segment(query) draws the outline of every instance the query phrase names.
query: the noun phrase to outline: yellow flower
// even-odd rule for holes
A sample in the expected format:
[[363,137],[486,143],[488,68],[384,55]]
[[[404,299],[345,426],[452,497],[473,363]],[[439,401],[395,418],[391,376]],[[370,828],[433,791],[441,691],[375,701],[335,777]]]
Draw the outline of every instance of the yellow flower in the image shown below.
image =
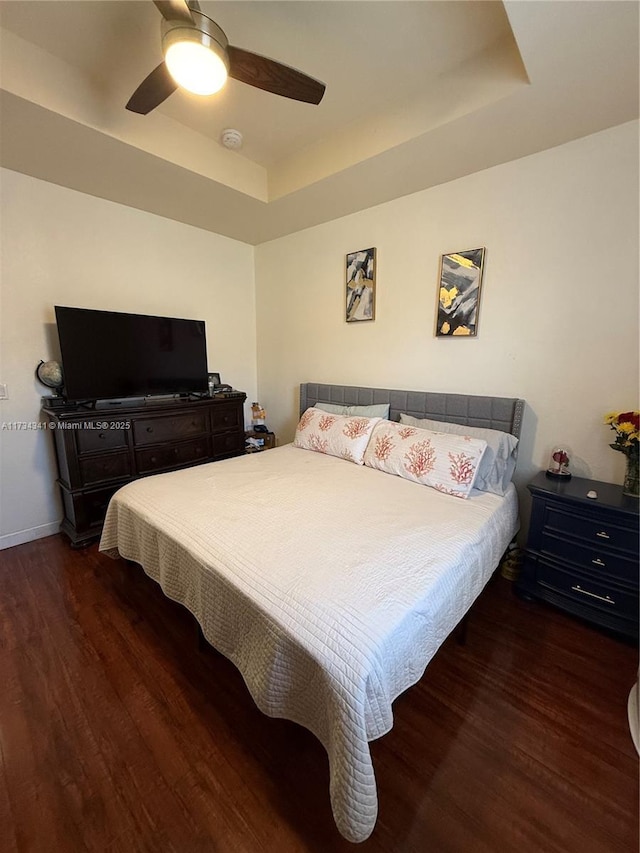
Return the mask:
[[629,422],[624,422],[617,425],[616,429],[619,433],[630,436],[631,434],[635,432],[635,427],[633,423]]
[[607,424],[611,424],[615,422],[620,413],[618,412],[610,412],[605,415],[604,419],[604,423]]

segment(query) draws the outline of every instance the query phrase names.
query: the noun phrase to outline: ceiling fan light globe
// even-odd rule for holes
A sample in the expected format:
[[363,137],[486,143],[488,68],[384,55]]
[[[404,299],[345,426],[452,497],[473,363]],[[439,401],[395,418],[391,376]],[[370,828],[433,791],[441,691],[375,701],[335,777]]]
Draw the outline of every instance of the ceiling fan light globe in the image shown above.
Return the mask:
[[223,87],[229,74],[229,61],[226,50],[227,39],[224,33],[217,25],[200,14],[202,21],[201,25],[191,27],[169,21],[163,21],[162,30],[162,44],[165,62],[169,72],[178,85],[197,95],[212,95]]
[[224,85],[228,76],[227,67],[221,58],[208,47],[193,41],[177,41],[169,46],[165,55],[165,62],[170,73],[176,82],[182,87],[193,93],[200,95],[210,95],[219,91]]

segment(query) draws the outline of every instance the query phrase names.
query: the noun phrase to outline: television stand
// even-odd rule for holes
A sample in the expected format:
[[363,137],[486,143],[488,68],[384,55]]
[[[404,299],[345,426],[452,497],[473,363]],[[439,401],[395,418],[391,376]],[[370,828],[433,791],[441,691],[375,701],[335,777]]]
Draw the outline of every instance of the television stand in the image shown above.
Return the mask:
[[111,407],[84,411],[75,405],[50,408],[43,403],[42,413],[46,418],[55,444],[64,514],[61,529],[69,538],[73,547],[85,547],[100,536],[108,503],[116,490],[138,478],[244,454],[244,392],[237,392],[238,396],[231,399],[206,397],[202,399],[173,398],[155,402],[122,401],[115,412]]

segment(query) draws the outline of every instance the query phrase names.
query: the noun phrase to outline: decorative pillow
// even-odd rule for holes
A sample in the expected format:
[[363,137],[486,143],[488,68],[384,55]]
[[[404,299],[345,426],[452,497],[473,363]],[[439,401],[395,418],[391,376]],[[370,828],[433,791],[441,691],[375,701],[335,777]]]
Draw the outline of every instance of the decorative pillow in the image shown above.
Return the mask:
[[397,475],[457,497],[467,498],[474,484],[480,463],[487,446],[484,440],[430,431],[388,421],[380,421],[374,428],[364,456],[364,465]]
[[364,453],[373,429],[381,418],[352,417],[336,415],[314,408],[308,408],[301,417],[297,427],[293,446],[343,458],[359,465],[363,464]]
[[390,404],[377,404],[366,406],[344,405],[317,402],[314,407],[323,411],[346,416],[377,417],[388,419],[389,417]]
[[515,451],[519,440],[513,435],[497,430],[485,428],[480,428],[445,422],[441,422],[428,419],[419,419],[401,412],[400,417],[400,423],[435,431],[481,439],[487,441],[487,449],[482,459],[474,486],[477,489],[494,493],[500,496],[504,495],[513,475],[516,463]]

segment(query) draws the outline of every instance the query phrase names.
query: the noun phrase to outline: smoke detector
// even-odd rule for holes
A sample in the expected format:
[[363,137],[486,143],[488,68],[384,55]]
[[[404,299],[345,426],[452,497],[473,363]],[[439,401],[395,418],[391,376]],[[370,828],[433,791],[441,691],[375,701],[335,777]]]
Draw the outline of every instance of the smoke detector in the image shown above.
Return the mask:
[[220,140],[223,146],[232,150],[237,150],[242,147],[243,137],[240,131],[230,128],[222,130]]

